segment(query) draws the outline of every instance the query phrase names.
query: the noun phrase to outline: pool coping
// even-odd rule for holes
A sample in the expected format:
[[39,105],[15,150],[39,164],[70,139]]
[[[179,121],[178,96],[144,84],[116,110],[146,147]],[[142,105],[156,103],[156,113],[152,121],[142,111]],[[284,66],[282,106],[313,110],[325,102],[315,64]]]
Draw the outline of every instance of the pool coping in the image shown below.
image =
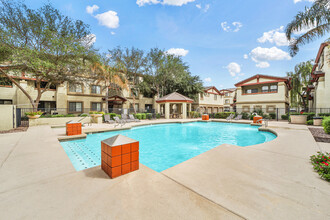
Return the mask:
[[[134,124],[127,126],[129,127],[108,128],[98,129],[87,131],[83,131],[81,135],[65,136],[59,136],[57,141],[61,142],[70,141],[80,139],[84,139],[86,138],[88,134],[101,133],[115,131],[125,130],[129,130],[136,127],[165,124],[180,124],[196,122],[202,122],[206,123],[211,122],[230,123],[245,124],[249,124],[252,126],[259,126],[258,131],[263,131],[270,132],[278,136],[276,132],[274,130],[267,128],[263,128],[262,125],[258,124],[254,124],[248,121],[226,121],[219,119],[212,119],[207,121],[205,120],[196,119],[198,120],[182,121],[171,121],[165,122],[167,121],[157,122],[158,121],[148,123],[138,124]],[[54,128],[60,128],[51,126],[52,130]]]

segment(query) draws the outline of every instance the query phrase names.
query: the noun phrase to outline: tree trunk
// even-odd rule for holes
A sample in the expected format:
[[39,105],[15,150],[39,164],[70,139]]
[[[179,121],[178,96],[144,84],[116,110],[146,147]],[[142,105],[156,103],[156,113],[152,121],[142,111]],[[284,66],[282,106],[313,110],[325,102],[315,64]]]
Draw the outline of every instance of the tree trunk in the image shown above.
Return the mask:
[[[104,112],[109,113],[109,86],[106,86],[106,111]],[[109,84],[110,83],[106,84],[109,85]]]
[[9,75],[0,68],[0,72],[2,73],[14,84],[24,93],[29,100],[34,110],[34,102],[31,96],[28,94],[26,90],[24,90],[22,86],[18,83]]

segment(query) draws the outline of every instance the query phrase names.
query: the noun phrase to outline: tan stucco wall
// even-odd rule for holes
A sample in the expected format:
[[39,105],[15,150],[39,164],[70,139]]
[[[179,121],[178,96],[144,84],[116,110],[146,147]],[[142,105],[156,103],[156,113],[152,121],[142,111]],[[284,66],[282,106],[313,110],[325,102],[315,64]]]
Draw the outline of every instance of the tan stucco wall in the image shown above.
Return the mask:
[[325,73],[325,77],[320,77],[317,83],[314,84],[315,86],[314,104],[313,108],[330,108],[330,63],[329,59],[330,53],[329,46],[328,46],[324,48],[323,52],[324,60],[324,64],[321,68],[317,67],[315,71],[321,71]]
[[287,90],[286,85],[284,82],[280,82],[279,84],[278,82],[278,92],[276,93],[255,94],[242,95],[243,91],[242,92],[242,87],[238,87],[237,90],[237,104],[241,103],[254,102],[289,102],[289,99],[287,95]]
[[1,119],[0,126],[0,131],[13,129],[14,128],[16,127],[16,123],[14,115],[15,109],[16,107],[13,105],[0,105],[0,115]]
[[79,122],[84,123],[90,123],[91,121],[91,117],[61,117],[57,118],[43,118],[33,119],[29,119],[29,126],[47,125],[65,125],[67,122],[72,121],[77,121],[82,120]]

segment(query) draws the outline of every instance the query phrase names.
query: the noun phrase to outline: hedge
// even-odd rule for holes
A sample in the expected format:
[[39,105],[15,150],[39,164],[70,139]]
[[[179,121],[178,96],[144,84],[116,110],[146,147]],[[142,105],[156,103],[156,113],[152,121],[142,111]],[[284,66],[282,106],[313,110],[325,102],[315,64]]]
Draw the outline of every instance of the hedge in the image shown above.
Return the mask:
[[309,120],[305,123],[308,125],[313,125],[313,120]]
[[281,119],[284,120],[288,120],[288,118],[289,118],[287,114],[283,115],[281,115]]
[[236,115],[235,114],[237,113],[233,112],[219,112],[221,113],[217,113],[213,116],[216,118],[226,118],[230,116],[232,114]]
[[140,119],[138,120],[142,120],[146,119],[146,114],[144,113],[136,113],[138,114],[134,114],[135,118]]
[[274,113],[269,113],[269,117],[270,115],[271,119],[275,119],[276,118],[276,114]]
[[323,119],[322,125],[324,129],[325,133],[330,134],[330,117],[327,117]]
[[322,117],[326,117],[330,116],[330,113],[319,113],[318,116]]

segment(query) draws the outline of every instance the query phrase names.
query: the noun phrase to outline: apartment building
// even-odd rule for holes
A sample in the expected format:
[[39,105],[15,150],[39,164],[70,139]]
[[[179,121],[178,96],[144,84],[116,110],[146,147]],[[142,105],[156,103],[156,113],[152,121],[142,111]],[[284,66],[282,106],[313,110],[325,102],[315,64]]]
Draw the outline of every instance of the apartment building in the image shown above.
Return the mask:
[[330,43],[329,42],[321,44],[315,60],[315,64],[313,68],[311,73],[313,85],[314,87],[308,89],[312,89],[311,94],[312,99],[310,103],[310,108],[311,107],[317,111],[323,112],[327,112],[330,108]]
[[194,102],[193,107],[194,109],[198,109],[199,112],[206,113],[212,113],[223,112],[223,106],[224,108],[223,101],[223,97],[219,90],[215,87],[214,86],[204,87],[204,92],[199,94],[197,100]]
[[267,113],[274,113],[279,110],[280,110],[279,114],[284,114],[289,106],[289,95],[288,91],[291,89],[289,79],[286,77],[282,77],[263,75],[258,74],[251,77],[235,84],[237,88],[236,95],[236,108],[237,112],[252,112],[261,109]]
[[222,93],[223,99],[223,110],[226,112],[231,112],[235,111],[236,107],[236,88],[231,88],[227,89],[224,89],[220,90],[221,95]]
[[[59,85],[53,86],[47,91],[43,93],[38,108],[49,113],[55,110],[60,114],[66,114],[73,113],[77,114],[89,111],[99,111],[107,109],[106,102],[106,88],[99,84],[92,82],[85,81],[80,83],[72,84],[65,82]],[[32,106],[23,92],[14,84],[5,78],[0,78],[0,104],[12,104],[17,105],[18,108],[32,108]],[[114,86],[114,87],[109,88],[109,105],[108,107],[110,111],[121,109],[133,108],[133,98],[129,89],[122,90]],[[155,98],[147,98],[140,94],[135,99],[135,107],[140,111],[148,111],[152,109],[156,109],[156,105]],[[15,79],[33,98],[37,98],[37,92],[35,83],[35,79],[22,76]],[[46,82],[40,86],[45,87]]]

